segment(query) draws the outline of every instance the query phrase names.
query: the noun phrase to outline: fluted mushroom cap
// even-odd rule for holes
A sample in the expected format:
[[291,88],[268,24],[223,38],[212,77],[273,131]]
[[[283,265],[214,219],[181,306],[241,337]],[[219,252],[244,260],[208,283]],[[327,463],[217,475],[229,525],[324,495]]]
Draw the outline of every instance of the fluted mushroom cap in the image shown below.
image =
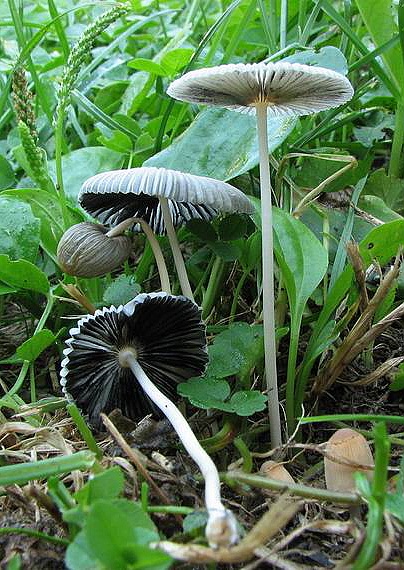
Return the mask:
[[325,68],[286,62],[277,63],[230,64],[190,71],[170,84],[166,92],[172,97],[179,100],[223,107],[241,112],[255,114],[255,104],[264,103],[268,104],[268,113],[273,116],[286,115],[306,115],[339,106],[353,98],[353,89],[348,79],[339,73]]
[[139,385],[130,369],[120,366],[119,355],[121,350],[133,349],[139,363],[152,382],[168,397],[173,400],[177,399],[176,385],[193,376],[202,375],[207,363],[207,355],[205,329],[198,306],[186,297],[169,295],[165,293],[139,294],[125,306],[104,308],[79,320],[76,327],[70,329],[60,373],[63,392],[88,414],[92,425],[100,426],[99,416],[101,412],[108,413],[119,407],[127,417],[136,420],[157,409]]
[[241,191],[227,183],[212,178],[199,176],[163,168],[148,167],[106,172],[94,176],[85,181],[80,191],[78,199],[81,206],[89,213],[103,223],[113,226],[130,217],[142,218],[152,227],[155,232],[160,234],[166,232],[158,197],[167,197],[174,226],[179,226],[194,218],[209,220],[217,216],[219,212],[225,213],[236,212],[250,214],[255,210],[250,201]]

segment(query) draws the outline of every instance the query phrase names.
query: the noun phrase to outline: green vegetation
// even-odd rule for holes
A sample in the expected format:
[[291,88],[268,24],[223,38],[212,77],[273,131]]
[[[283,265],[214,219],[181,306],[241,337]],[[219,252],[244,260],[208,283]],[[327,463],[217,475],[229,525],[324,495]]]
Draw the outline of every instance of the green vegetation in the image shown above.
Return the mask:
[[[211,0],[130,0],[126,3],[65,0],[5,0],[0,6],[0,555],[7,569],[47,567],[46,545],[55,549],[54,563],[72,570],[170,568],[176,558],[192,564],[235,566],[261,557],[273,568],[337,567],[358,569],[396,567],[403,558],[404,482],[402,397],[404,386],[404,281],[401,267],[404,232],[404,1],[383,0]],[[195,219],[176,229],[190,285],[207,327],[209,364],[201,377],[184,379],[177,388],[181,409],[221,473],[223,504],[237,516],[242,541],[227,551],[206,548],[202,478],[176,438],[161,419],[126,418],[117,410],[107,416],[102,433],[87,423],[86,413],[63,396],[58,378],[66,340],[79,318],[106,306],[126,304],[138,294],[160,291],[160,269],[153,254],[159,245],[166,263],[173,295],[182,295],[168,238],[159,234],[153,243],[134,228],[124,230],[134,246],[123,266],[102,277],[75,277],[63,272],[58,261],[58,245],[64,232],[74,224],[93,220],[77,203],[81,184],[97,173],[143,166],[162,167],[229,182],[249,197],[255,213],[219,215],[212,220]],[[341,106],[309,116],[268,116],[269,167],[272,178],[276,342],[282,445],[271,449],[264,342],[261,200],[258,139],[255,116],[222,108],[184,103],[166,95],[168,84],[190,70],[232,63],[287,62],[327,68],[348,77],[354,88],[354,98]],[[351,426],[368,438],[375,456],[374,477],[369,480],[359,465],[355,489],[342,493],[325,489],[322,456],[332,429]],[[285,463],[296,483],[279,483],[256,472],[266,457]],[[265,500],[273,502],[268,516]],[[304,517],[295,515],[306,504]]]

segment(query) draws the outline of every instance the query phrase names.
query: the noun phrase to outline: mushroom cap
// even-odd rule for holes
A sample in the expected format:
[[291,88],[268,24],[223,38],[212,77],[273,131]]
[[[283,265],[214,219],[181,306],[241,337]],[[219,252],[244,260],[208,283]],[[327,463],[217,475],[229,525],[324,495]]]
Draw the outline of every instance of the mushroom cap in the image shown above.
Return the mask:
[[208,361],[205,330],[198,306],[186,297],[169,295],[165,293],[139,294],[124,306],[104,308],[80,319],[76,326],[69,331],[70,337],[66,342],[60,373],[63,392],[88,414],[92,424],[100,428],[100,412],[108,413],[119,407],[123,414],[134,420],[138,420],[151,412],[159,412],[140,387],[131,370],[120,365],[119,356],[121,350],[133,349],[139,363],[152,382],[170,399],[177,399],[176,385],[190,377],[202,375]]
[[132,245],[132,240],[127,236],[122,235],[111,237],[107,237],[108,228],[102,225],[89,222],[81,222],[70,227],[63,235],[58,245],[57,252],[58,261],[63,271],[71,275],[82,277],[92,277],[104,275],[121,266],[131,253]]
[[[326,447],[326,452],[328,456],[324,458],[325,477],[327,489],[344,492],[353,492],[356,488],[354,477],[354,472],[361,472],[371,478],[373,473],[373,469],[365,469],[360,466],[374,466],[373,456],[369,444],[363,435],[349,428],[343,428],[336,431],[327,442]],[[343,464],[333,460],[330,458],[335,458],[336,460],[349,461],[352,465]]]
[[124,170],[117,170],[98,174],[85,181],[80,191],[78,199],[81,206],[89,213],[103,223],[113,226],[130,217],[142,218],[159,234],[165,233],[165,226],[158,198],[163,197],[167,198],[174,226],[178,226],[194,218],[209,220],[217,216],[219,212],[237,212],[249,214],[253,213],[254,209],[248,197],[230,184],[207,177],[198,176],[169,169],[152,167],[142,167]]
[[266,477],[279,481],[287,483],[295,483],[294,479],[284,466],[284,465],[271,460],[268,460],[263,463],[260,468],[260,473]]
[[325,68],[286,62],[275,63],[230,64],[190,71],[169,85],[167,92],[174,99],[223,107],[241,112],[255,114],[255,104],[264,103],[268,104],[268,113],[273,116],[286,115],[306,115],[339,106],[352,98],[354,92],[349,80],[341,74]]

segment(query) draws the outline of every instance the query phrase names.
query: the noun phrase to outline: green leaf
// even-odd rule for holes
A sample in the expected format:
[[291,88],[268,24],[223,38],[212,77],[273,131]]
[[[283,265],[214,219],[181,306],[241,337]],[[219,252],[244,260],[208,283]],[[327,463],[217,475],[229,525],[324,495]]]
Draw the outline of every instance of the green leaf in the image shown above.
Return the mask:
[[57,337],[48,329],[43,329],[34,335],[26,341],[19,346],[16,350],[16,356],[23,360],[27,360],[31,362],[35,361],[36,359],[43,351],[54,343]]
[[129,61],[127,65],[131,68],[135,69],[139,71],[144,71],[162,77],[166,77],[168,74],[164,66],[154,61],[148,59],[142,58],[136,58]]
[[5,282],[7,284],[18,289],[26,289],[46,294],[49,290],[49,283],[45,274],[37,267],[28,261],[23,260],[15,261],[11,261],[7,255],[0,255],[0,280]]
[[404,180],[395,177],[387,175],[384,169],[380,169],[373,172],[369,177],[364,189],[363,193],[376,196],[382,199],[385,204],[391,209],[397,212],[403,211],[404,207]]
[[0,468],[0,486],[5,486],[15,484],[21,485],[36,479],[46,479],[54,475],[57,475],[75,470],[87,470],[94,466],[95,456],[91,451],[82,451],[70,455],[51,458],[30,463],[26,463],[13,465],[8,465]]
[[233,394],[231,398],[229,403],[232,407],[235,413],[236,413],[240,416],[250,416],[256,412],[264,410],[267,406],[267,397],[263,394],[258,391],[252,390],[254,391],[239,391]]
[[[57,197],[45,191],[38,189],[14,189],[3,193],[2,195],[17,198],[21,201],[26,202],[30,206],[34,216],[40,220],[40,239],[42,247],[51,254],[56,255],[57,247],[58,243],[64,232],[64,227],[63,218],[59,201]],[[74,212],[70,210],[69,214],[73,217],[72,222],[79,223],[84,220],[84,216],[80,214],[78,210]]]
[[346,75],[348,71],[347,61],[343,53],[337,48],[333,46],[325,46],[318,50],[309,49],[301,52],[294,53],[293,55],[283,58],[281,61],[285,62],[298,63],[323,67],[333,70],[342,74]]
[[193,537],[197,536],[202,535],[208,520],[208,515],[206,511],[196,511],[186,516],[183,521],[183,529],[184,533],[192,535]]
[[[123,158],[121,154],[102,147],[88,147],[75,150],[63,156],[62,171],[63,169],[63,177],[66,194],[76,202],[79,191],[84,181],[88,178],[99,173],[111,170],[118,169],[122,166]],[[53,178],[56,179],[55,172],[55,161],[49,161],[49,170]]]
[[393,257],[397,254],[399,248],[404,246],[404,219],[398,220],[386,223],[371,230],[359,244],[359,249],[366,268],[372,263],[376,258],[382,267]]
[[359,208],[378,219],[384,222],[388,222],[403,218],[402,216],[390,208],[386,205],[383,199],[377,196],[369,195],[364,195],[360,197],[358,204]]
[[11,187],[15,184],[15,178],[13,170],[11,166],[8,161],[4,157],[0,155],[0,190],[4,190]]
[[389,389],[393,391],[399,391],[404,389],[404,363],[403,363],[401,364],[400,364],[392,382],[390,385]]
[[288,295],[291,311],[297,319],[301,316],[307,301],[324,276],[328,266],[328,259],[326,250],[312,232],[300,221],[282,210],[274,208],[274,249],[277,261],[281,269]]
[[199,219],[193,219],[187,222],[186,226],[188,230],[200,239],[205,242],[215,242],[218,237],[215,229],[211,223],[205,220]]
[[0,197],[0,253],[9,255],[12,260],[23,259],[34,262],[37,256],[39,244],[40,222],[34,215],[29,205],[17,199],[1,194]]
[[215,254],[222,258],[225,261],[229,262],[233,261],[239,257],[241,253],[240,247],[234,243],[229,243],[219,241],[215,242],[210,242],[209,247],[213,250]]
[[[256,117],[224,109],[210,108],[201,111],[192,124],[167,148],[147,160],[145,166],[158,166],[187,172],[198,175],[208,176],[221,180],[228,180],[248,171],[259,163],[257,142]],[[296,118],[268,118],[269,151],[273,152],[286,138],[293,129],[296,123]]]
[[119,131],[113,131],[112,135],[109,139],[105,136],[98,137],[99,142],[104,146],[112,150],[124,154],[129,154],[132,150],[132,143],[130,137],[123,133]]
[[124,485],[124,477],[120,467],[113,467],[97,474],[84,485],[80,490],[76,492],[74,496],[78,502],[82,507],[90,505],[99,499],[115,499],[123,491]]
[[247,230],[247,222],[245,217],[238,214],[232,214],[220,220],[218,227],[218,231],[220,239],[225,241],[229,241],[241,238],[244,236]]
[[168,75],[172,76],[182,69],[188,64],[190,59],[194,52],[194,50],[190,48],[176,48],[165,53],[160,62],[163,67],[168,73]]
[[263,329],[262,325],[249,325],[246,323],[234,323],[225,331],[216,336],[212,345],[208,347],[209,357],[209,363],[206,375],[211,377],[222,378],[236,374],[243,376],[249,374],[252,368],[262,360],[263,356]]
[[228,398],[230,394],[230,386],[226,381],[212,377],[205,378],[192,378],[186,382],[178,385],[177,390],[180,395],[188,398],[193,405],[203,409],[223,409],[219,406],[223,405],[224,400]]
[[134,298],[140,291],[140,285],[135,280],[134,276],[120,275],[107,287],[104,293],[103,298],[106,305],[113,305],[117,306],[125,304]]
[[[381,46],[387,42],[398,33],[398,28],[395,21],[396,13],[396,8],[394,4],[391,0],[379,0],[371,2],[368,0],[356,0],[357,6],[368,31],[376,48]],[[392,48],[382,53],[382,57],[390,73],[391,78],[395,81],[397,87],[403,94],[404,76],[404,68],[400,44],[395,44]]]
[[119,500],[108,500],[98,499],[90,508],[83,529],[69,547],[66,556],[66,564],[70,570],[82,570],[81,560],[93,562],[93,566],[87,568],[113,568],[117,570],[151,568],[155,570],[163,570],[169,567],[171,560],[166,554],[150,549],[146,546],[149,542],[159,540],[158,532],[149,517],[145,514],[140,505],[123,499]]

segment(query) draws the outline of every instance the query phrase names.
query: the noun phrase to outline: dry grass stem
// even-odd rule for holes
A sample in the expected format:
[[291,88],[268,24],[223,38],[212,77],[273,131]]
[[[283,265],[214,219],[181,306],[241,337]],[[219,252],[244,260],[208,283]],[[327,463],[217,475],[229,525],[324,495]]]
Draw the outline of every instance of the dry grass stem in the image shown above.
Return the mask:
[[222,548],[215,550],[211,548],[203,546],[190,544],[180,544],[168,541],[163,541],[156,543],[152,543],[149,547],[162,550],[174,558],[178,560],[186,561],[191,563],[202,564],[212,562],[232,564],[249,561],[256,555],[256,551],[263,546],[280,530],[287,524],[300,508],[301,504],[294,502],[282,496],[258,522],[245,537],[241,540],[239,544],[229,549]]

